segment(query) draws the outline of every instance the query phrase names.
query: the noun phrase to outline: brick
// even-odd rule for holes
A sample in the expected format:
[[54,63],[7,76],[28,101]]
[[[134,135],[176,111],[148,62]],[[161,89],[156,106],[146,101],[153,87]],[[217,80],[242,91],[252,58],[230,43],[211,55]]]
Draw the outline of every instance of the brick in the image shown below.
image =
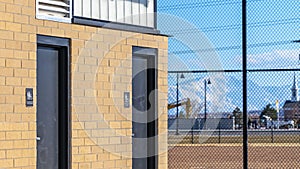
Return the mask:
[[29,147],[28,141],[26,140],[18,140],[14,141],[14,148],[17,149],[24,149]]
[[35,14],[35,8],[23,6],[21,11],[22,13],[22,14],[30,16],[34,16]]
[[79,169],[84,169],[91,168],[91,164],[89,163],[79,163]]
[[12,131],[10,132],[6,132],[6,139],[9,140],[15,140],[23,138],[21,136],[21,132],[17,131]]
[[25,69],[14,69],[14,76],[17,77],[28,77],[29,73],[29,70]]
[[84,156],[85,155],[72,155],[72,162],[84,162],[85,161]]
[[51,34],[52,30],[51,32],[51,28],[45,27],[38,27],[37,32],[39,34]]
[[9,122],[21,122],[21,114],[6,113],[6,121]]
[[15,59],[6,59],[6,67],[19,68],[21,67],[21,60]]
[[[2,94],[7,95],[12,95],[13,93],[13,87],[11,86],[0,86],[0,95],[4,95]],[[1,68],[0,71],[1,73]]]
[[50,35],[55,36],[64,36],[65,35],[65,31],[62,29],[52,28],[51,30],[52,34]]
[[17,23],[15,23],[7,22],[6,25],[6,30],[17,32],[21,32],[21,24]]
[[35,139],[36,136],[36,132],[34,131],[23,131],[22,133],[21,131],[21,136],[22,138],[20,139],[27,139],[25,140],[31,139]]
[[15,41],[7,40],[6,43],[6,48],[9,49],[21,49],[21,42],[19,41]]
[[14,22],[17,23],[25,24],[29,24],[29,17],[25,15],[15,14],[14,15]]
[[35,69],[36,67],[36,61],[30,60],[22,60],[22,68],[24,68]]
[[115,161],[104,161],[104,165],[103,163],[104,168],[115,168]]
[[13,32],[9,31],[4,31],[0,30],[0,36],[2,39],[13,40]]
[[36,33],[36,26],[30,25],[28,25],[22,24],[22,32],[27,33]]
[[7,158],[21,158],[23,154],[23,151],[19,149],[15,149],[13,150],[7,150]]
[[79,32],[79,39],[88,40],[90,40],[91,36],[91,33],[83,32]]
[[9,11],[11,13],[19,13],[20,15],[21,11],[21,6],[17,5],[10,4],[6,4],[6,11]]
[[[6,154],[5,150],[1,150],[0,153],[0,159],[5,159],[6,158]],[[0,136],[2,136],[1,134],[0,132]],[[2,137],[0,137],[0,138],[1,138]]]
[[22,50],[31,51],[35,51],[36,49],[36,44],[35,43],[27,42],[22,42]]
[[114,129],[119,128],[121,128],[121,122],[109,122],[110,127]]
[[4,30],[6,29],[6,23],[4,21],[0,21],[0,31],[1,29]]
[[29,41],[29,35],[26,33],[15,32],[14,35],[14,40],[21,41]]
[[5,3],[0,3],[0,11],[3,12],[5,11]]
[[34,114],[22,114],[22,116],[21,117],[23,122],[27,122],[34,121],[36,119],[36,115]]
[[0,58],[0,67],[5,67],[5,63],[7,61],[3,58]]
[[[12,149],[13,147],[13,142],[11,141],[0,141],[0,150],[3,149],[1,150],[6,149]],[[0,166],[3,167],[3,164],[2,166],[0,161]]]
[[[4,21],[13,22],[13,14],[12,13],[0,12],[0,17],[1,15],[0,20]],[[1,38],[3,38],[2,36]]]
[[14,0],[14,4],[25,6],[28,6],[28,0]]
[[3,103],[1,104],[5,103],[5,96],[4,95],[0,95],[0,104]]
[[29,161],[28,158],[20,158],[18,159],[14,159],[14,167],[25,167],[29,165]]
[[97,157],[96,154],[88,154],[90,155],[85,155],[85,162],[90,162],[97,161]]
[[36,84],[36,79],[34,78],[22,78],[21,82],[22,86],[35,86]]
[[13,164],[14,164],[13,159],[0,159],[0,166],[4,168],[7,168],[14,167]]
[[72,24],[72,30],[81,31],[85,31],[85,27],[81,25]]
[[58,22],[45,20],[44,23],[44,25],[45,27],[58,28]]
[[6,103],[11,104],[9,103],[14,104],[21,104],[22,102],[21,103],[22,99],[21,96],[13,95],[8,95],[10,96],[6,96]]
[[21,84],[21,78],[15,77],[6,77],[6,85],[11,86],[9,85],[14,86],[20,86]]
[[[4,113],[1,113],[0,116],[0,121],[5,121],[6,117]],[[2,140],[1,136],[2,136],[0,131],[0,140]],[[4,136],[3,140],[5,140],[5,133]]]

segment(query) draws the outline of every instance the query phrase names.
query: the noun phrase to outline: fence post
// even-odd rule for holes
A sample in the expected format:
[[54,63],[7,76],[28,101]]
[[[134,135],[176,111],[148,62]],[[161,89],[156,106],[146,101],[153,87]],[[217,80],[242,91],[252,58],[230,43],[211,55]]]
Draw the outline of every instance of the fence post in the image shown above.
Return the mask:
[[[274,128],[273,124],[272,124],[272,126],[271,126],[271,137],[272,137],[272,143],[274,143],[274,133],[273,133],[273,128]],[[273,122],[272,122],[273,123]]]
[[221,143],[221,131],[220,122],[218,127],[219,129],[219,143]]
[[192,129],[191,133],[192,131],[192,144],[194,144],[194,122],[192,128]]

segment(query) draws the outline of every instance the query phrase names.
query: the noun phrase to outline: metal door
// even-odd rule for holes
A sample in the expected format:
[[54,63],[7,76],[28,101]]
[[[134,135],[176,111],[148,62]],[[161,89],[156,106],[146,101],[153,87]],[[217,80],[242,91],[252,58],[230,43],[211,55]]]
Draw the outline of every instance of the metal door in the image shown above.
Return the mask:
[[39,47],[37,53],[37,169],[58,169],[59,163],[58,157],[59,159],[58,148],[59,143],[58,136],[58,110],[59,112],[58,93],[59,88],[58,84],[59,80],[58,75],[59,54],[58,50],[51,48],[45,48]]
[[155,117],[155,105],[150,106],[150,102],[155,104],[155,97],[150,97],[150,93],[154,90],[156,82],[155,73],[154,69],[149,69],[154,63],[154,57],[141,56],[133,55],[132,74],[132,105],[133,103],[132,112],[132,129],[133,133],[132,148],[132,152],[133,160],[132,158],[133,169],[152,169],[156,168],[156,159],[154,154],[157,146],[155,140],[150,138],[155,135],[156,129],[154,115]]

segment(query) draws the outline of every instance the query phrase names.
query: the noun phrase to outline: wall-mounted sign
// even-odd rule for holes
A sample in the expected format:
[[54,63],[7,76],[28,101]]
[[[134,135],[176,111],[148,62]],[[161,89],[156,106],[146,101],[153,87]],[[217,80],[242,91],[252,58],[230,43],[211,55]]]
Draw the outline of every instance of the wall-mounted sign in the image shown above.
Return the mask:
[[124,92],[124,106],[125,108],[129,108],[130,106],[130,93],[128,92]]
[[33,106],[33,88],[26,88],[25,94],[26,100],[26,107],[30,107]]

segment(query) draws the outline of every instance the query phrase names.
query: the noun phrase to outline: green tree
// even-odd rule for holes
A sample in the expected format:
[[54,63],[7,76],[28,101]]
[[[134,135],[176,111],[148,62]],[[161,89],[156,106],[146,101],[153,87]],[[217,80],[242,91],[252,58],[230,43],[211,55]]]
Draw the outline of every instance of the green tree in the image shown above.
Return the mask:
[[243,114],[239,107],[236,107],[232,113],[235,118],[235,124],[239,126],[241,126],[243,121]]
[[272,120],[276,120],[277,118],[277,112],[275,108],[271,107],[271,104],[270,104],[266,105],[266,106],[262,112],[260,116],[260,118],[263,118],[264,114],[266,116],[268,116],[272,118]]

